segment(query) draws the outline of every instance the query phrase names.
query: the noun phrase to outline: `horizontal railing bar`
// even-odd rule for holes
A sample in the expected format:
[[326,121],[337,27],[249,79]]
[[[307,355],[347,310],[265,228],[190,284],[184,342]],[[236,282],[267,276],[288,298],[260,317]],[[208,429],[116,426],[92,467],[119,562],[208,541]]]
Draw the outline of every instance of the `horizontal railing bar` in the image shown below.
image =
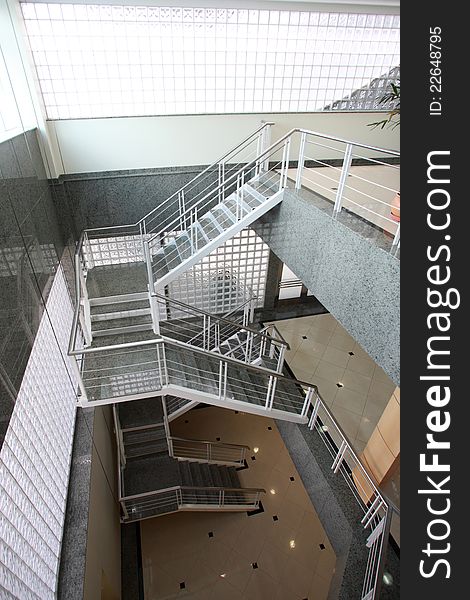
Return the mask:
[[[369,194],[359,189],[346,184],[345,183],[344,187],[347,188],[353,192],[357,193],[383,205],[391,208],[392,204],[379,199],[379,198],[372,196]],[[397,191],[390,189],[389,191],[393,192],[394,193]],[[366,208],[365,205],[364,208]]]
[[[382,165],[383,166],[397,170],[400,170],[400,166],[384,162],[379,160],[375,158],[360,156],[362,155],[352,154],[352,157],[357,158],[378,164]],[[398,153],[397,156],[401,156]],[[361,166],[365,166],[367,165],[363,165]]]
[[231,448],[240,449],[244,448],[249,450],[250,446],[245,445],[233,444],[221,442],[204,440],[196,439],[189,439],[172,436],[169,436],[169,439],[180,442],[199,443],[210,444],[214,446]]
[[[310,160],[317,163],[321,164],[323,167],[337,171],[340,173],[342,172],[342,168],[333,166],[318,159],[313,158],[306,156],[305,155],[305,160]],[[314,172],[319,168],[315,167],[312,167],[304,165],[304,169],[306,169],[310,170]],[[319,175],[322,173],[318,173]]]
[[389,154],[393,156],[400,156],[399,152],[393,150],[370,145],[334,136],[329,135],[314,131],[301,128],[295,128],[285,135],[291,135],[295,132],[306,133],[307,135],[311,135],[322,138],[340,142],[344,144],[362,148],[378,152],[385,154]]
[[266,490],[262,488],[229,488],[221,486],[208,487],[206,486],[174,486],[172,487],[143,493],[134,495],[126,496],[119,498],[119,501],[127,501],[152,496],[163,495],[163,494],[179,490],[184,491],[212,491],[216,493],[223,491],[231,493],[237,493],[237,495],[249,494],[266,493]]
[[[382,215],[367,207],[343,195],[343,199],[360,208],[372,214],[393,224],[398,225],[398,223],[389,217]],[[343,207],[347,209],[349,208],[343,204]]]
[[106,352],[128,348],[135,348],[163,344],[167,344],[170,346],[176,346],[195,353],[203,355],[210,359],[217,362],[221,361],[238,366],[242,365],[248,370],[259,373],[266,376],[272,376],[285,381],[289,381],[294,384],[303,386],[317,390],[317,386],[312,383],[290,378],[264,367],[252,365],[224,355],[219,355],[209,351],[206,351],[196,346],[192,346],[182,342],[161,336],[160,339],[143,340],[135,342],[130,342],[96,348],[88,348],[71,352],[71,355],[95,354],[101,352]]

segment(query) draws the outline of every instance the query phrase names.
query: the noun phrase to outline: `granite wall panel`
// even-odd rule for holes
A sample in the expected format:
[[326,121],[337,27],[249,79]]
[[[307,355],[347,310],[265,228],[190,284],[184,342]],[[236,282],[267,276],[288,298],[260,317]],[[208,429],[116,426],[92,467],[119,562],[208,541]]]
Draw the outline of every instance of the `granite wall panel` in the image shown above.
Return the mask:
[[357,218],[346,213],[336,220],[331,217],[331,204],[318,202],[311,195],[287,189],[281,204],[254,224],[254,229],[280,259],[288,265],[319,300],[362,346],[376,363],[380,365],[395,383],[399,386],[400,272],[400,261],[389,252],[390,240],[383,233]]
[[35,130],[31,130],[0,144],[0,364],[0,447],[3,440],[41,318],[60,259],[64,252],[63,236],[57,219],[53,198],[53,191],[47,179]]

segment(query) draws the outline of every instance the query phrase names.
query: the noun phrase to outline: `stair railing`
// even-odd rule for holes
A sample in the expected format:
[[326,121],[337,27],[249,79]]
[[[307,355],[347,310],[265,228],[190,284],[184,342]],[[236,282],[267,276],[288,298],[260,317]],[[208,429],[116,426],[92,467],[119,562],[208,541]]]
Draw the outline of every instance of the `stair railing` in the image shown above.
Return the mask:
[[221,442],[215,442],[206,440],[182,438],[170,435],[168,438],[168,443],[170,456],[176,459],[203,462],[228,466],[240,467],[244,466],[245,460],[250,447],[245,445],[229,444]]
[[[283,190],[287,184],[287,174],[289,163],[289,152],[292,133],[283,137],[272,145],[253,160],[245,164],[238,170],[226,178],[223,183],[213,187],[181,214],[175,210],[168,219],[164,216],[157,231],[151,233],[144,227],[143,234],[144,244],[148,244],[148,254],[152,259],[152,270],[154,274],[154,283],[157,279],[154,258],[159,249],[175,241],[181,232],[180,224],[183,221],[191,226],[196,223],[220,202],[221,192],[225,199],[234,194],[236,205],[236,221],[241,220],[247,213],[251,211],[243,201],[245,191],[244,184],[255,180],[262,183],[263,189],[262,194],[267,198]],[[178,250],[175,246],[166,256],[166,263],[169,270],[176,266],[181,264],[181,258]],[[202,247],[208,245],[206,238],[200,246],[197,237],[192,236],[190,240],[189,256],[183,260],[183,264]],[[209,234],[216,237],[221,233],[216,223],[208,223]],[[265,172],[261,166],[268,163],[269,169]]]
[[242,512],[258,509],[262,494],[267,493],[261,488],[237,488],[190,486],[176,486],[140,494],[119,497],[122,510],[121,521],[127,523],[183,510],[230,511],[238,510]]
[[[240,347],[246,363],[267,357],[272,359],[277,358],[276,370],[281,373],[285,352],[290,347],[273,326],[258,330],[246,325],[245,321],[252,310],[252,303],[248,301],[240,317],[242,322],[233,321],[224,317],[217,317],[206,311],[194,307],[164,295],[153,292],[152,296],[154,308],[158,315],[158,334],[168,338],[175,339],[208,351],[222,353],[221,345],[239,333],[243,333],[246,337],[233,351]],[[179,315],[173,318],[173,314]]]
[[[82,406],[109,404],[123,398],[127,400],[165,394],[176,395],[200,402],[210,397],[220,405],[229,408],[235,408],[249,404],[253,411],[263,414],[270,411],[274,416],[289,413],[291,420],[305,423],[316,388],[313,384],[292,379],[267,368],[246,363],[231,357],[216,354],[175,340],[163,338],[117,344],[110,346],[84,348],[71,352],[81,366],[81,391],[80,402]],[[249,384],[240,376],[247,370],[257,379]],[[199,356],[206,366],[199,368],[193,362]],[[282,386],[277,384],[282,381]]]

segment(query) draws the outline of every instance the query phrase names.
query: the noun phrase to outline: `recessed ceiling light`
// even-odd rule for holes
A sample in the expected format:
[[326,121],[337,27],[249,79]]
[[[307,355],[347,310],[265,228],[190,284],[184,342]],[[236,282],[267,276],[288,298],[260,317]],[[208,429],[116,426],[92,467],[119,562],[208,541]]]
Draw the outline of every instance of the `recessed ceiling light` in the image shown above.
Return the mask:
[[295,540],[290,540],[289,545],[291,549],[294,549],[296,544],[295,545]]
[[220,574],[220,576],[221,578],[225,578],[226,577],[226,573],[224,573]]
[[259,447],[254,447],[253,449],[254,453],[258,453],[259,449]]
[[270,489],[270,493],[273,495],[277,494],[276,493],[275,489]]

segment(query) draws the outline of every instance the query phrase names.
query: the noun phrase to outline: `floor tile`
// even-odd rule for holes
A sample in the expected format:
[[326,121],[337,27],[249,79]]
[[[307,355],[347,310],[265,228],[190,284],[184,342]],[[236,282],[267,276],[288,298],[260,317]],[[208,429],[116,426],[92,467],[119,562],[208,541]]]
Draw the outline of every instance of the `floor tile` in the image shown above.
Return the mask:
[[341,381],[347,388],[364,395],[367,396],[369,389],[371,385],[371,378],[360,374],[345,368]]
[[347,351],[338,349],[332,346],[328,346],[322,356],[322,360],[326,361],[340,367],[345,368],[347,367],[350,360],[350,357]]
[[362,416],[367,398],[366,394],[354,391],[347,387],[343,387],[338,389],[332,406],[343,408]]
[[[297,595],[298,590],[308,591],[309,582],[304,581],[307,573],[313,577],[319,554],[317,545],[327,537],[274,422],[270,419],[211,407],[192,411],[172,424],[172,433],[189,437],[190,432],[202,439],[221,439],[249,445],[252,451],[257,446],[256,461],[249,461],[249,467],[239,472],[241,483],[253,487],[264,487],[268,492],[263,499],[264,512],[251,516],[244,513],[180,513],[143,521],[141,525],[145,598],[153,600],[169,600],[183,598],[194,600],[286,600],[306,597]],[[286,578],[293,572],[298,573],[295,592]],[[185,590],[180,589],[181,581],[185,581]],[[292,565],[290,570],[282,568],[288,563]],[[252,562],[258,563],[258,569],[253,569]],[[274,495],[269,493],[270,488],[276,491]],[[209,531],[213,532],[213,537],[208,536]],[[290,547],[293,539],[295,547]]]
[[371,359],[365,358],[361,358],[355,355],[350,357],[346,366],[348,370],[361,374],[367,377],[372,378],[376,367],[376,365]]
[[344,368],[333,365],[332,364],[322,360],[319,363],[314,375],[315,378],[320,377],[335,384],[343,380],[343,374],[345,370]]

